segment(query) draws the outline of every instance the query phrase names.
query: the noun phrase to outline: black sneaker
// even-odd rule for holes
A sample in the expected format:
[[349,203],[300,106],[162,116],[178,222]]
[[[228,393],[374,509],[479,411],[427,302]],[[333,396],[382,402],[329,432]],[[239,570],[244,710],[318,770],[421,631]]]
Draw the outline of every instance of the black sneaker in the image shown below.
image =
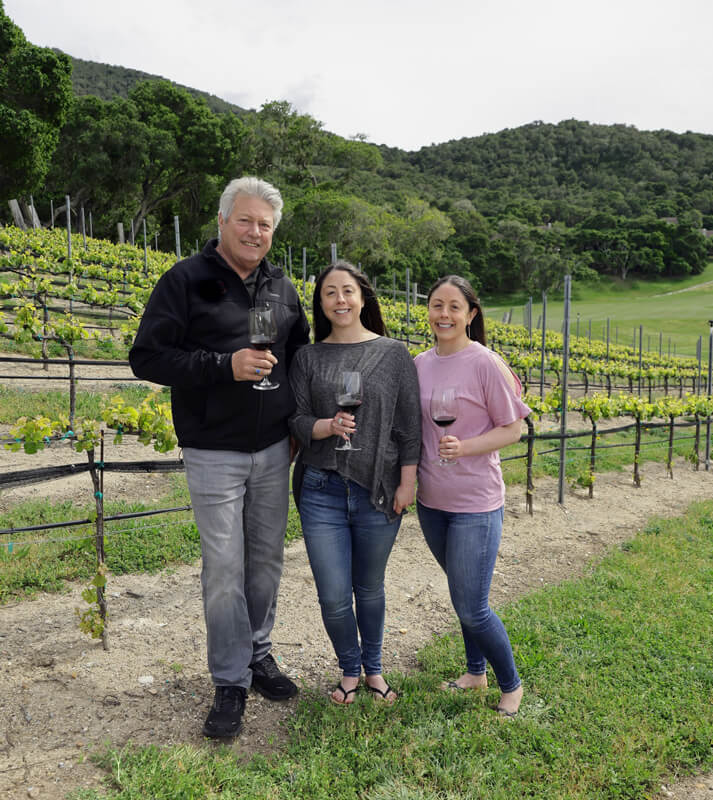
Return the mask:
[[244,687],[236,686],[216,686],[214,701],[203,727],[203,733],[206,737],[215,738],[230,738],[235,737],[240,733],[242,726],[242,717],[245,706],[247,691]]
[[289,678],[280,671],[272,655],[268,654],[262,660],[251,665],[252,673],[252,687],[269,700],[280,701],[290,699],[297,694],[298,688]]

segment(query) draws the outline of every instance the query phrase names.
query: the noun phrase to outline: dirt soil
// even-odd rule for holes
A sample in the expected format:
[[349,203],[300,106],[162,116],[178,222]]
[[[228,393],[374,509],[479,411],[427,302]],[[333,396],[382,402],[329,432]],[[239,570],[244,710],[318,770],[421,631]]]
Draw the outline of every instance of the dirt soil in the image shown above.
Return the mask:
[[[79,632],[74,614],[83,586],[71,584],[65,594],[47,595],[0,607],[0,798],[62,798],[76,787],[101,787],[105,774],[87,757],[108,743],[120,747],[129,740],[139,744],[215,746],[201,737],[201,726],[213,694],[205,663],[205,635],[200,596],[199,563],[156,574],[109,577],[109,652]],[[558,506],[556,481],[537,479],[533,517],[526,513],[522,487],[508,491],[504,534],[494,578],[492,601],[497,608],[537,588],[572,578],[616,544],[631,538],[652,515],[678,515],[693,501],[713,497],[713,474],[679,461],[670,480],[661,464],[644,463],[642,487],[634,489],[630,471],[598,476],[593,502],[581,491],[568,490],[564,506]],[[386,670],[417,670],[416,652],[430,637],[455,626],[446,583],[426,547],[414,514],[404,520],[388,568],[384,660]],[[302,542],[288,547],[273,639],[276,658],[289,675],[300,684],[326,694],[338,675],[336,661],[321,623],[315,588]],[[296,701],[276,705],[250,692],[243,733],[231,746],[240,759],[278,749],[285,738],[285,723],[295,711]],[[0,512],[26,497],[76,497],[85,501],[92,487],[87,474],[1,493]],[[106,474],[105,495],[158,497],[165,486],[163,476]],[[83,460],[65,446],[54,446],[40,455],[1,452],[0,472]],[[713,774],[661,786],[661,797],[713,800]],[[139,460],[160,456],[128,439],[105,456],[107,460]]]

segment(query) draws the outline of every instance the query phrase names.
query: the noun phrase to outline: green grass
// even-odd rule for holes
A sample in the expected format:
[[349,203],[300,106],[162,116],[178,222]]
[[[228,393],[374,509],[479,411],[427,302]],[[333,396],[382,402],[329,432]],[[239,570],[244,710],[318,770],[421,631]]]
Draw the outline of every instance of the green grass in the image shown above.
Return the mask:
[[229,748],[178,746],[108,750],[99,760],[111,774],[111,787],[105,793],[81,790],[72,797],[117,800],[207,798],[323,798],[331,800],[445,800],[466,799],[510,800],[514,798],[623,800],[653,796],[662,778],[713,766],[713,654],[709,645],[713,618],[713,502],[694,506],[684,518],[653,522],[631,542],[610,555],[583,579],[543,590],[501,610],[526,690],[519,718],[507,722],[492,711],[499,692],[492,689],[485,694],[443,693],[436,688],[442,677],[458,673],[465,657],[459,635],[438,637],[420,653],[421,670],[411,675],[390,674],[389,679],[402,694],[393,709],[373,702],[362,693],[353,709],[336,708],[305,688],[284,751],[270,757],[256,757],[241,765]]
[[[22,416],[34,417],[42,414],[51,418],[69,414],[69,395],[66,389],[34,391],[27,389],[14,388],[11,384],[0,385],[0,423],[13,424]],[[98,393],[79,390],[76,396],[76,417],[100,418],[102,400],[105,395],[109,398],[119,395],[130,405],[138,405],[152,391],[148,387],[138,384],[121,384],[112,387],[107,383],[106,393]],[[166,391],[166,401],[169,393]]]
[[[638,327],[643,325],[643,348],[658,352],[660,331],[663,335],[663,352],[667,355],[669,336],[677,354],[695,357],[698,337],[703,336],[703,356],[707,357],[709,329],[708,320],[713,318],[713,284],[702,285],[713,281],[713,262],[699,275],[678,279],[607,281],[592,285],[582,285],[574,282],[570,318],[571,337],[575,337],[578,317],[580,338],[587,338],[590,319],[593,340],[603,341],[606,337],[606,319],[610,318],[610,341],[614,344],[618,329],[618,344],[629,346],[633,344],[635,328],[638,348]],[[500,321],[504,312],[513,309],[513,323],[522,324],[526,298],[516,297],[507,299],[499,298],[491,305],[484,297],[486,315]],[[547,327],[552,330],[561,331],[563,315],[563,299],[547,296]],[[533,297],[533,326],[542,314],[541,296]],[[683,290],[690,290],[676,294],[666,294]]]

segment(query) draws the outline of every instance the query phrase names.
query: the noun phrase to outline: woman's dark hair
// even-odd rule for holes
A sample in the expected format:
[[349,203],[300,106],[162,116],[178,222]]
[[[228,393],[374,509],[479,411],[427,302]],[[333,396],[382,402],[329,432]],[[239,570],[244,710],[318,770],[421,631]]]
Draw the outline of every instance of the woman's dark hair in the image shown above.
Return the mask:
[[387,336],[377,297],[366,275],[347,261],[339,260],[325,268],[318,277],[314,287],[313,305],[314,341],[319,342],[326,338],[331,332],[332,326],[321,308],[321,288],[326,277],[335,270],[343,271],[349,274],[356,282],[361,292],[364,303],[360,313],[360,319],[365,328],[381,336]]
[[487,346],[487,341],[484,318],[480,301],[470,283],[462,277],[455,275],[448,275],[439,279],[429,290],[427,301],[430,305],[430,300],[433,293],[440,287],[445,284],[450,284],[457,288],[463,295],[468,305],[470,310],[477,309],[477,313],[473,320],[467,328],[468,334],[470,339],[478,342],[484,346]]

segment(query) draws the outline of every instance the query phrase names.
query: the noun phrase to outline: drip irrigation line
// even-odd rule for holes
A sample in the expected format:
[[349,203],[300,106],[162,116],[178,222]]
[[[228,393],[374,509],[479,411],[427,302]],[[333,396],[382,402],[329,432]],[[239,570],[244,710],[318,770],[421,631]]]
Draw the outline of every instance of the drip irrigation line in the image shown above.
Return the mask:
[[[0,535],[13,535],[17,533],[56,529],[66,527],[73,527],[95,523],[96,519],[85,518],[80,520],[67,521],[56,523],[47,523],[39,525],[0,529]],[[139,518],[172,512],[177,512],[190,511],[192,507],[190,506],[179,507],[113,515],[108,515],[103,518],[105,522],[130,519]]]
[[72,364],[82,366],[119,366],[130,367],[129,361],[106,360],[72,359],[49,358],[47,359],[40,358],[18,357],[4,356],[0,358],[0,362],[22,363],[67,365]]
[[184,470],[184,463],[180,460],[160,461],[106,462],[100,462],[62,465],[0,474],[0,488],[11,488],[18,487],[83,473],[95,469],[107,472],[144,472],[148,473],[165,472],[179,472]]
[[[82,376],[76,375],[73,381],[78,384],[83,382],[102,381],[110,381],[117,383],[140,382],[141,379],[131,376],[104,377]],[[62,376],[36,375],[12,375],[2,374],[0,379],[5,380],[38,380],[49,381],[53,380],[57,381],[61,380],[67,382],[69,379],[67,375]]]
[[[83,536],[77,536],[57,538],[45,538],[37,540],[24,539],[0,544],[0,548],[4,549],[8,545],[16,545],[20,547],[30,545],[61,544],[67,542],[89,541],[96,538],[96,532],[91,533]],[[154,530],[157,528],[166,528],[170,526],[174,526],[178,523],[174,522],[156,523],[149,525],[143,525],[112,530],[111,528],[105,531],[104,536],[108,538],[144,530]],[[184,520],[187,523],[194,524],[193,518]]]

